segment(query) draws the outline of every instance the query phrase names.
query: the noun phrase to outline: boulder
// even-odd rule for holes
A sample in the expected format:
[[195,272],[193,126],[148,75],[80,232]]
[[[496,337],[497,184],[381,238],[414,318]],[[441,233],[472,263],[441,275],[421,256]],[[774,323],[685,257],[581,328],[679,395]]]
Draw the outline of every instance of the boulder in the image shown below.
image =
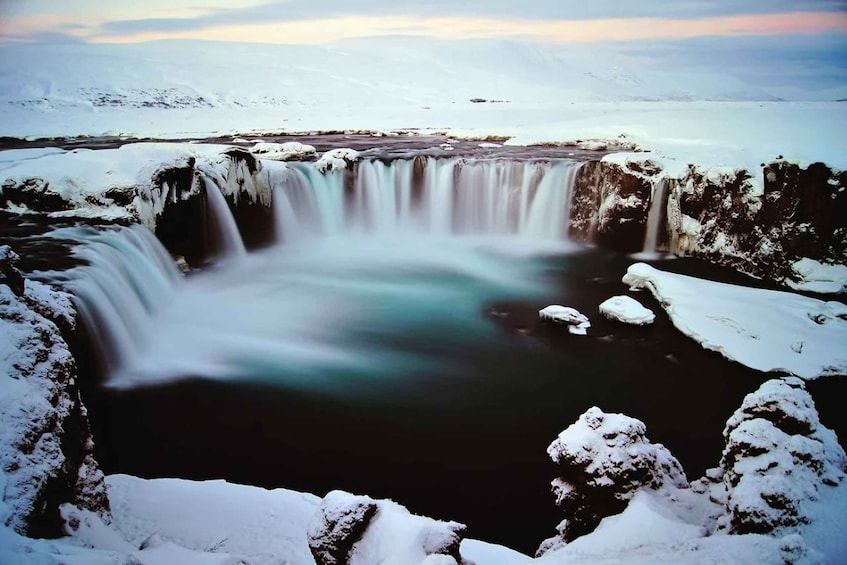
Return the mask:
[[756,391],[746,396],[740,408],[730,417],[723,432],[726,442],[717,476],[722,480],[725,491],[726,514],[719,521],[719,528],[738,534],[754,533],[780,535],[791,533],[795,527],[812,521],[809,503],[824,496],[827,488],[835,486],[844,479],[847,468],[847,458],[834,433],[820,424],[814,403],[802,380],[794,377],[767,381]]
[[428,564],[455,565],[471,565],[460,556],[460,547],[466,526],[455,522],[443,522],[411,514],[406,508],[388,500],[375,500],[366,496],[358,496],[342,491],[332,491],[324,499],[308,530],[308,541],[310,549],[318,565],[366,565],[376,563],[402,565]]
[[645,488],[659,490],[667,486],[687,488],[687,480],[680,464],[663,445],[651,443],[646,436],[646,426],[639,420],[620,414],[608,414],[593,406],[554,440],[546,452],[559,467],[561,475],[551,483],[557,504],[564,510],[565,518],[557,528],[558,535],[544,541],[538,551],[538,555],[562,546],[585,534],[592,532],[604,517],[620,513],[639,489]]

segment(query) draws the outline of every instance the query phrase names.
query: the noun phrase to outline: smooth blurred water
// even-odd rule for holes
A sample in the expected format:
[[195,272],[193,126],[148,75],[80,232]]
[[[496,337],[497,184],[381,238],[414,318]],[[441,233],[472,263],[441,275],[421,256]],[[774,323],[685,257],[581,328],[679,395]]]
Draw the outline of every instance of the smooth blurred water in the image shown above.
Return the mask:
[[392,238],[350,235],[310,240],[301,244],[278,246],[191,277],[176,288],[167,308],[157,313],[145,345],[132,360],[108,378],[111,386],[149,385],[189,377],[248,380],[299,388],[356,394],[359,380],[402,379],[406,374],[434,370],[456,378],[466,371],[466,360],[473,350],[487,349],[501,337],[496,326],[485,317],[487,306],[497,302],[542,300],[554,292],[544,276],[544,254],[567,251],[567,243],[532,245],[515,240],[471,237],[446,237],[395,234]]

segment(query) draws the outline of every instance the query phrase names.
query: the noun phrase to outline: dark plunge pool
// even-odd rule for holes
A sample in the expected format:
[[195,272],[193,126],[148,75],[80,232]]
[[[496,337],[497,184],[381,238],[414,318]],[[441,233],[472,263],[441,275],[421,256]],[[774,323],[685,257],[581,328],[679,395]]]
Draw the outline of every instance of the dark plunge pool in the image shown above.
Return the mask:
[[[561,519],[548,488],[557,471],[545,452],[547,445],[585,410],[594,405],[644,420],[651,440],[665,444],[680,460],[691,480],[719,462],[724,421],[765,377],[707,351],[675,330],[655,300],[646,293],[630,293],[658,315],[653,326],[637,328],[606,321],[596,313],[599,302],[629,290],[619,281],[633,259],[595,249],[568,245],[529,246],[510,239],[446,237],[346,237],[257,252],[193,276],[158,298],[163,303],[140,330],[139,345],[124,368],[88,391],[99,460],[105,471],[146,477],[223,478],[235,482],[324,494],[333,488],[393,499],[419,514],[467,523],[469,535],[532,553]],[[588,337],[571,336],[563,329],[537,323],[537,310],[553,303],[573,306],[589,316],[593,324]],[[659,268],[720,278],[729,276],[694,260],[656,261]]]

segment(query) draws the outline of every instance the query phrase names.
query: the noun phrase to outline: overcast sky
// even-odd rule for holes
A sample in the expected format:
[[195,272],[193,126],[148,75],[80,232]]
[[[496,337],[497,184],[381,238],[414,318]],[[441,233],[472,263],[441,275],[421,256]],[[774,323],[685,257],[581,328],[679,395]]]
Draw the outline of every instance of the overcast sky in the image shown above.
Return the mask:
[[111,0],[0,0],[0,41],[38,41],[135,42],[160,39],[200,39],[278,43],[322,44],[348,38],[387,35],[417,35],[444,39],[501,38],[563,44],[579,42],[672,40],[724,36],[812,36],[847,37],[847,0],[421,0],[417,1],[389,0],[149,0],[130,3]]

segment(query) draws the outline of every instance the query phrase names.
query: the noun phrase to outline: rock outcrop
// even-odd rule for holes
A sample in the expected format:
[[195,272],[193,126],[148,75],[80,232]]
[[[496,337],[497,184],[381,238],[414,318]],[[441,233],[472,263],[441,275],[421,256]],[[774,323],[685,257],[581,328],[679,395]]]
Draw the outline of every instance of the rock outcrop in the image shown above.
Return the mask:
[[648,210],[653,191],[653,179],[661,169],[650,160],[642,162],[631,162],[625,167],[617,163],[605,161],[586,162],[577,173],[572,197],[569,232],[570,237],[578,241],[595,242],[602,246],[624,252],[640,251],[644,241]]
[[357,496],[341,491],[333,491],[326,496],[309,527],[308,536],[309,547],[318,565],[365,565],[373,563],[412,565],[419,563],[447,565],[471,565],[460,556],[460,546],[466,526],[453,522],[442,522],[411,514],[403,507],[388,500],[375,500],[366,496]]
[[719,468],[712,470],[694,488],[709,491],[711,497],[725,506],[725,513],[717,522],[718,529],[735,534],[750,533],[784,535],[795,531],[797,527],[814,521],[810,505],[826,495],[825,490],[844,481],[847,458],[834,433],[820,423],[814,403],[802,380],[789,377],[767,381],[756,391],[746,396],[741,407],[728,419],[724,434],[726,442]]
[[59,507],[68,502],[96,513],[108,522],[109,506],[103,476],[93,455],[94,447],[88,423],[87,413],[79,397],[75,362],[61,333],[74,331],[75,314],[68,295],[37,282],[28,280],[23,283],[24,291],[18,297],[6,282],[0,280],[0,330],[4,343],[0,344],[0,405],[0,520],[19,533],[34,537],[55,537],[64,533]]
[[566,517],[557,527],[558,535],[544,541],[538,551],[538,555],[559,547],[594,530],[603,518],[620,513],[639,489],[644,488],[658,490],[668,486],[687,488],[687,480],[679,463],[663,445],[651,443],[646,436],[646,426],[639,420],[620,414],[606,414],[596,407],[592,407],[570,426],[548,447],[547,452],[553,461],[559,465],[561,475],[551,483],[556,502],[564,511]]
[[753,172],[744,169],[690,165],[682,171],[663,171],[659,164],[645,157],[631,157],[622,162],[618,159],[587,163],[581,167],[575,182],[569,230],[572,239],[594,242],[608,248],[625,252],[640,251],[645,238],[645,228],[652,197],[666,192],[653,189],[661,182],[667,183],[667,202],[656,208],[663,214],[657,247],[682,256],[693,256],[758,277],[780,282],[800,280],[792,267],[799,259],[807,258],[827,264],[847,264],[847,172],[836,171],[819,162],[803,168],[793,163],[778,161],[763,165],[763,184],[756,183]]

